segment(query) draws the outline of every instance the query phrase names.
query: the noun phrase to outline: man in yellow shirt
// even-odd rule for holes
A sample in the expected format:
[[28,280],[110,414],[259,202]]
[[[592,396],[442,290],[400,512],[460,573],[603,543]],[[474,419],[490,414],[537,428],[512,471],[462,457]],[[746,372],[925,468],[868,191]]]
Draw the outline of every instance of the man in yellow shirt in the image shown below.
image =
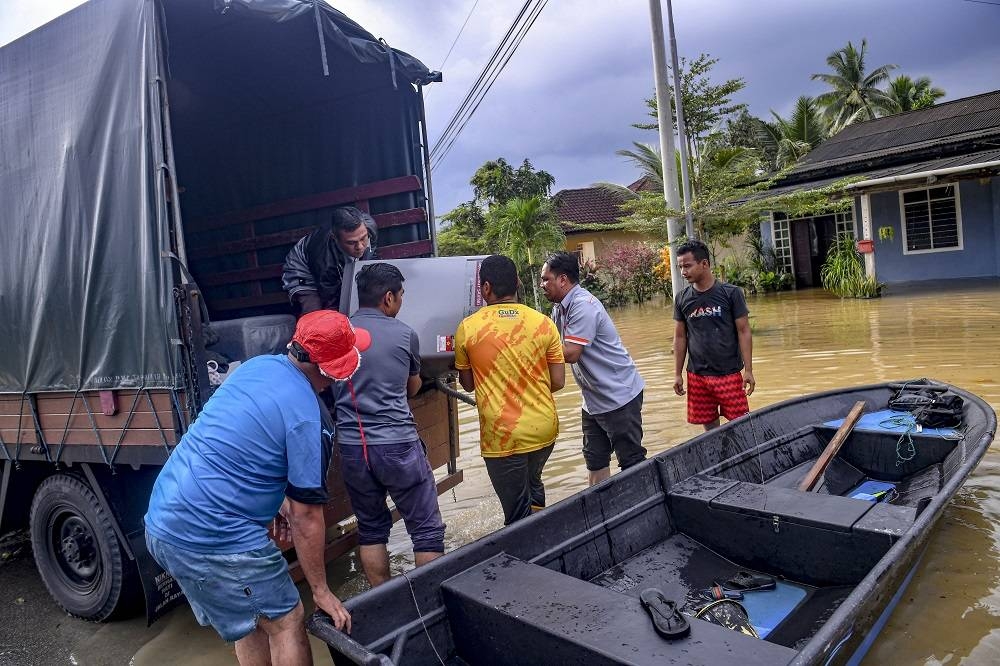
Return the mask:
[[455,362],[461,385],[468,391],[475,391],[480,420],[481,448],[488,474],[504,510],[505,524],[510,524],[545,506],[545,497],[541,474],[558,434],[558,419],[552,394],[565,386],[565,369],[561,338],[552,320],[517,300],[518,277],[514,263],[508,257],[493,255],[483,261],[479,271],[480,291],[487,306],[460,322],[455,335]]

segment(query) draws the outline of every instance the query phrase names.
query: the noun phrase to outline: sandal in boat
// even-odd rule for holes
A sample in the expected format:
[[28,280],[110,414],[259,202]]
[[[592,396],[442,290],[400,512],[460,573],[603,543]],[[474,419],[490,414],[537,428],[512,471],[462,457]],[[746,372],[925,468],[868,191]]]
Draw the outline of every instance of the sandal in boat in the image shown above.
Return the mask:
[[653,588],[642,591],[640,597],[641,603],[652,619],[655,630],[664,638],[671,640],[683,637],[690,633],[690,625],[687,619],[681,612],[676,602],[667,598],[660,590]]
[[726,598],[736,600],[743,600],[744,596],[742,592],[735,590],[724,589],[721,585],[715,584],[709,588],[699,591],[702,595],[714,601]]
[[715,585],[722,587],[725,590],[734,590],[742,592],[775,589],[776,585],[776,578],[763,574],[757,574],[746,571],[739,571],[728,579],[724,581],[715,580]]

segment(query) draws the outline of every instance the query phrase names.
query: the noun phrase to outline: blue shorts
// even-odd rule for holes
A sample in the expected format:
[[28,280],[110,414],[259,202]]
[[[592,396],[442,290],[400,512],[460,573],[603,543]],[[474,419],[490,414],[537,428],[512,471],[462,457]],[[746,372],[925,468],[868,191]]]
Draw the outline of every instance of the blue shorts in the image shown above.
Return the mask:
[[225,641],[235,641],[245,637],[254,631],[259,617],[276,620],[293,610],[300,602],[299,592],[291,580],[286,561],[275,544],[271,542],[261,549],[235,554],[198,553],[179,548],[152,535],[146,531],[146,548],[159,565],[175,578],[187,599],[198,622],[203,626],[212,626]]
[[362,446],[340,444],[341,466],[342,476],[358,522],[359,545],[387,544],[393,519],[386,503],[387,495],[391,497],[404,522],[415,552],[444,552],[444,538],[445,526],[440,513],[435,479],[421,440],[398,444],[368,445],[368,465],[364,459]]

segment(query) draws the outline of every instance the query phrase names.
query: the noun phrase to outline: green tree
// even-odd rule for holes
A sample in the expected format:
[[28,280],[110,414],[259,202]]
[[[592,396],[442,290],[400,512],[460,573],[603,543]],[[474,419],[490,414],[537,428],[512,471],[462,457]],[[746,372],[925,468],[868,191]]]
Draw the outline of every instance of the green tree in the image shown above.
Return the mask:
[[476,170],[470,181],[474,195],[474,200],[461,204],[442,217],[443,224],[437,238],[438,252],[441,256],[455,256],[483,254],[499,251],[497,247],[491,245],[486,233],[488,217],[493,209],[503,205],[516,198],[528,199],[536,197],[545,202],[554,183],[554,177],[546,171],[536,170],[528,159],[523,160],[522,165],[515,170],[502,156],[494,160],[488,161]]
[[833,89],[818,96],[816,100],[825,110],[826,114],[833,124],[841,127],[856,121],[873,119],[889,110],[890,102],[888,94],[878,86],[888,81],[889,73],[898,66],[893,64],[882,65],[870,71],[866,70],[867,41],[863,39],[859,50],[849,41],[846,46],[830,54],[826,60],[833,73],[814,73],[811,78],[826,83]]
[[945,90],[933,86],[929,77],[920,77],[915,80],[906,75],[899,75],[890,81],[887,92],[889,99],[888,110],[891,114],[926,108],[934,105],[938,99],[946,95]]
[[764,153],[769,159],[767,166],[770,171],[775,172],[789,167],[829,136],[830,127],[815,99],[802,95],[797,101],[792,113],[786,120],[772,110],[773,121],[757,121],[758,133],[761,143],[765,146]]
[[[696,155],[699,142],[706,136],[717,128],[726,117],[746,110],[746,104],[733,102],[733,96],[745,87],[746,83],[742,78],[729,79],[719,84],[713,82],[710,76],[712,68],[718,63],[718,59],[702,52],[694,61],[689,62],[684,58],[680,58],[681,78],[681,94],[689,155]],[[655,95],[645,101],[654,120],[658,118],[658,110]],[[633,124],[635,128],[657,130],[658,122]],[[676,109],[671,96],[671,109],[674,126],[676,129]]]
[[531,284],[535,309],[542,309],[538,291],[538,274],[547,253],[564,247],[565,238],[548,201],[538,196],[528,198],[515,198],[491,208],[487,217],[486,237],[488,246],[497,247],[497,251],[511,258],[518,267],[522,284]]
[[486,219],[482,209],[472,202],[465,202],[443,216],[444,224],[437,238],[438,254],[442,256],[459,256],[483,254],[488,252],[485,240]]
[[470,182],[473,188],[475,203],[487,209],[498,204],[502,205],[515,198],[529,199],[533,197],[547,198],[555,181],[554,176],[543,170],[536,170],[528,159],[524,160],[519,168],[515,169],[501,156],[485,163],[476,171]]

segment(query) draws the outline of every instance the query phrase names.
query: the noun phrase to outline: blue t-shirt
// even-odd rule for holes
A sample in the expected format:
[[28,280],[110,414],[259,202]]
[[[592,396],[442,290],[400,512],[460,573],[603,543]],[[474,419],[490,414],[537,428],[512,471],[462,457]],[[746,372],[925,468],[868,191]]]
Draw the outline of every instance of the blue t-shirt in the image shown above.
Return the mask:
[[328,500],[326,481],[333,436],[333,422],[305,375],[285,356],[259,356],[244,362],[217,390],[172,453],[156,480],[145,519],[146,529],[156,537],[181,548],[197,552],[229,554],[259,549],[268,543],[267,530],[285,496],[302,503],[321,504]]

